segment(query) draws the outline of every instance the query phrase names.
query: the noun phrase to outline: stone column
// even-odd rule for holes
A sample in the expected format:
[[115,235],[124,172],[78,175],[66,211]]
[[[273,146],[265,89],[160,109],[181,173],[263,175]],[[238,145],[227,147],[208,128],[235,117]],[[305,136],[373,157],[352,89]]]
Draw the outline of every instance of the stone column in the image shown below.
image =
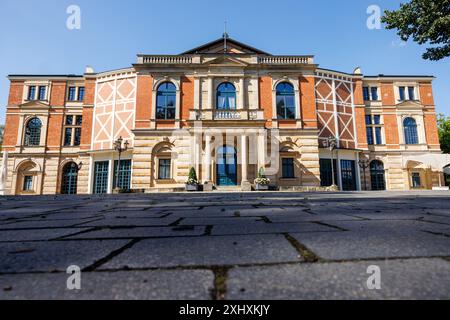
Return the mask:
[[239,94],[239,104],[237,107],[238,110],[244,110],[245,108],[245,83],[244,78],[240,78],[239,81],[239,85],[240,89]]
[[204,183],[204,191],[212,191],[213,187],[213,184],[211,180],[211,137],[209,134],[205,134],[205,148],[204,169],[205,174]]
[[213,79],[214,78],[210,77],[208,79],[208,104],[207,109],[214,109],[214,90]]
[[242,191],[251,191],[251,185],[249,181],[248,180],[248,158],[247,137],[245,134],[241,136],[241,187]]

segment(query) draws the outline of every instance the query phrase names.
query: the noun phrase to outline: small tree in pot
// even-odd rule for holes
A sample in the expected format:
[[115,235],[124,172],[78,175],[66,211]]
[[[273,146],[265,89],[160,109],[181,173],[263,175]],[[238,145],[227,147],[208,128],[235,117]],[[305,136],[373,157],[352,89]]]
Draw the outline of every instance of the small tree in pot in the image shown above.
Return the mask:
[[198,189],[198,184],[199,184],[196,173],[195,168],[192,167],[189,172],[188,181],[187,179],[186,186],[186,190],[189,191],[197,191]]
[[263,167],[261,167],[258,172],[257,178],[254,181],[256,188],[257,191],[268,190],[271,181],[265,176]]

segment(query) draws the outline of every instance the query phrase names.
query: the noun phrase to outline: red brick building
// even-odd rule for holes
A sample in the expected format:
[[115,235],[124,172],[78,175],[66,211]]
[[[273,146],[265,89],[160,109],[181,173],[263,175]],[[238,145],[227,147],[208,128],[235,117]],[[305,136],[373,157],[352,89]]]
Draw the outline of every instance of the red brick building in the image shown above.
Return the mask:
[[[139,55],[137,63],[125,69],[96,73],[89,67],[83,75],[10,75],[10,88],[3,145],[8,154],[8,172],[5,185],[6,194],[110,193],[115,187],[146,191],[175,190],[184,188],[190,168],[194,167],[201,183],[217,188],[251,190],[258,172],[262,167],[274,187],[282,189],[309,190],[325,188],[335,182],[341,190],[406,190],[414,188],[430,189],[441,185],[442,171],[420,160],[427,156],[440,154],[431,76],[363,75],[358,67],[352,74],[320,68],[312,56],[275,56],[229,38],[222,38],[178,55]],[[128,142],[128,149],[122,153],[120,162],[113,143],[120,137]]]

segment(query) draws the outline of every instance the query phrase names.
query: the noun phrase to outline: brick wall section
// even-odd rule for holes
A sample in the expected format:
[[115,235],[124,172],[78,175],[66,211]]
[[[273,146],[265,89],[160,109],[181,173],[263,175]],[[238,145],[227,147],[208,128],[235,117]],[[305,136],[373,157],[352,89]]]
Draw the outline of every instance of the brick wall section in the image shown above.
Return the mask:
[[367,140],[365,120],[365,110],[363,94],[363,84],[362,80],[356,80],[353,85],[354,100],[355,110],[355,120],[357,136],[357,149],[368,149]]
[[180,116],[181,120],[189,120],[189,114],[190,109],[193,109],[194,103],[194,79],[190,77],[182,77],[181,80],[181,105]]
[[424,117],[424,121],[426,137],[427,143],[430,149],[440,150],[440,145],[438,132],[437,121],[437,116],[434,114],[425,114]]
[[62,144],[62,133],[63,119],[64,117],[62,113],[64,109],[57,109],[49,115],[48,121],[47,140],[47,147],[50,149],[59,149]]
[[312,128],[316,129],[318,126],[317,114],[316,109],[315,81],[315,76],[303,76],[299,78],[300,88],[300,92],[301,116],[303,123],[304,128]]
[[267,126],[269,129],[272,125],[273,114],[272,103],[272,78],[267,76],[262,76],[264,77],[260,77],[259,82],[259,104],[264,111],[264,117],[267,121]]
[[[3,137],[3,150],[10,151],[14,151],[14,148],[17,142],[20,118],[20,116],[11,114],[12,110],[8,108],[6,110],[5,125]],[[8,106],[14,107],[22,104],[24,85],[24,81],[11,81],[10,85],[8,101]],[[18,110],[14,110],[15,112]]]
[[14,148],[17,142],[18,136],[20,117],[19,115],[8,114],[8,108],[7,110],[3,139],[3,147],[2,145],[3,150],[10,151],[14,151]]
[[135,120],[136,118],[135,128],[148,128],[150,125],[151,110],[152,102],[152,93],[153,77],[146,75],[137,75],[137,86],[136,107],[136,111]]
[[17,105],[15,106],[22,104],[24,86],[24,82],[22,81],[11,81],[10,88],[9,92],[8,105]]
[[66,81],[53,81],[52,84],[50,101],[50,105],[53,107],[63,106],[65,105],[66,91],[67,84]]
[[422,104],[425,106],[433,106],[434,108],[434,100],[433,95],[432,84],[430,83],[419,83],[419,88],[421,103]]
[[424,113],[424,120],[426,139],[428,145],[430,149],[440,150],[439,138],[437,124],[437,117],[435,114],[435,107],[432,86],[431,82],[423,82],[419,83],[419,87],[421,103],[425,106]]
[[83,119],[81,139],[80,148],[82,150],[89,150],[91,145],[92,130],[93,124],[93,119],[94,107],[93,107],[95,100],[95,90],[96,86],[95,79],[86,79],[85,84],[85,94],[82,113]]
[[383,108],[383,113],[386,143],[388,149],[400,149],[399,142],[398,125],[396,115],[394,114],[388,114],[393,112],[393,109],[386,108],[395,106],[395,100],[394,87],[392,82],[381,82],[381,96]]
[[381,97],[383,106],[394,106],[395,104],[395,100],[394,87],[392,82],[382,82],[381,85]]

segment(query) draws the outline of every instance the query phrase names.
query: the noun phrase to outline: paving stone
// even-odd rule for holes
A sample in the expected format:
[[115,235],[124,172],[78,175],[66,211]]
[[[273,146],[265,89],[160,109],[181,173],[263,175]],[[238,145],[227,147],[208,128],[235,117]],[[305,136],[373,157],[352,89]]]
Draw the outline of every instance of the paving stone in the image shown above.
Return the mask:
[[[87,272],[81,274],[81,290],[68,290],[66,286],[68,274],[38,274],[14,275],[6,277],[0,275],[0,300],[24,299],[56,299],[75,300],[79,299],[88,300],[204,300],[211,299],[214,277],[212,272],[208,270],[179,270],[165,271],[158,270],[154,271],[106,272]],[[7,291],[2,289],[11,288]]]
[[331,260],[365,259],[372,258],[411,257],[423,257],[450,256],[450,238],[433,235],[418,231],[392,233],[379,231],[381,232],[370,232],[366,233],[360,232],[308,233],[293,233],[291,235],[321,258]]
[[232,235],[255,234],[287,233],[296,232],[302,232],[306,233],[311,232],[334,232],[339,231],[338,229],[314,223],[305,222],[299,223],[253,223],[244,222],[239,224],[226,225],[222,225],[214,226],[211,233],[213,235]]
[[[450,263],[440,259],[414,259],[410,260],[388,261],[371,261],[359,262],[291,265],[264,267],[234,268],[228,274],[226,299],[237,300],[257,300],[274,299],[305,300],[328,299],[336,300],[347,299],[442,299],[446,300],[450,299]],[[379,266],[381,271],[381,290],[369,290],[367,286],[368,277],[367,268],[372,265]]]
[[271,221],[275,223],[299,222],[318,221],[343,221],[356,220],[360,220],[359,218],[347,215],[337,213],[335,214],[320,214],[322,215],[298,214],[293,216],[289,215],[267,215],[266,217]]
[[210,217],[207,215],[204,217],[192,217],[183,219],[180,223],[180,225],[228,225],[232,224],[239,225],[243,223],[257,223],[255,224],[265,223],[258,217]]
[[9,223],[0,225],[0,230],[15,229],[43,228],[56,228],[76,226],[81,224],[85,224],[96,219],[77,219],[55,220],[43,219],[39,220],[29,221],[28,220]]
[[254,235],[252,236],[238,236],[206,237],[175,239],[160,239],[142,240],[129,249],[112,259],[111,261],[100,267],[100,269],[118,269],[126,267],[135,268],[152,268],[159,267],[231,265],[265,263],[284,262],[296,262],[302,259],[297,252],[282,235]]
[[195,227],[189,228],[186,226],[179,226],[177,227],[141,227],[119,228],[106,228],[101,230],[97,230],[79,234],[66,238],[69,239],[98,239],[131,238],[146,238],[167,237],[198,236],[205,233],[205,227]]
[[111,226],[118,227],[120,226],[125,227],[130,227],[135,226],[139,227],[152,226],[168,226],[178,220],[178,218],[170,216],[166,218],[128,218],[122,217],[124,218],[118,218],[108,217],[103,219],[87,222],[80,224],[81,227],[98,227],[96,226],[103,227]]
[[43,229],[21,230],[8,230],[0,231],[0,242],[11,241],[35,241],[50,240],[74,234],[78,232],[84,231],[90,228],[60,228],[58,229],[54,228],[52,229]]
[[129,240],[104,240],[102,241],[62,241],[40,242],[29,242],[3,243],[0,247],[0,273],[34,272],[39,271],[43,272],[60,271],[65,271],[69,265],[77,265],[82,269],[91,265],[95,262],[127,244]]

